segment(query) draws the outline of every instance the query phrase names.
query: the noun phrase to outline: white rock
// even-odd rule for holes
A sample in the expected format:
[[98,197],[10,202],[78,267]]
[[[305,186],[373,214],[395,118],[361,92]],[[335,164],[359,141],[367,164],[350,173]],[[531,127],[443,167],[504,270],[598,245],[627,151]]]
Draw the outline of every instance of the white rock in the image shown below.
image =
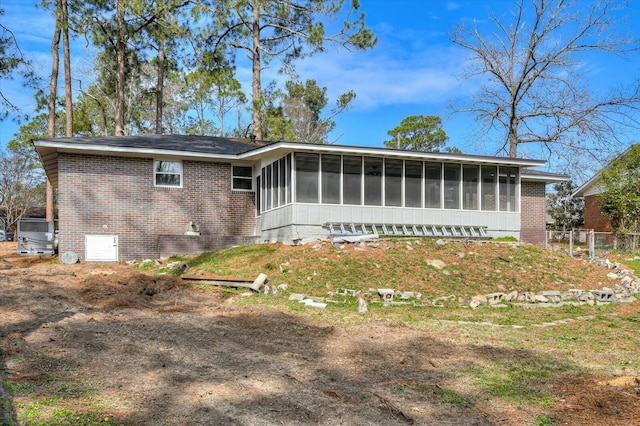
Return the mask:
[[300,294],[294,293],[289,296],[289,300],[295,300],[302,301],[305,297],[305,295],[304,294]]
[[366,313],[368,309],[366,300],[362,297],[359,297],[358,300],[358,313]]
[[483,304],[483,305],[488,303],[487,298],[483,295],[477,295],[472,297],[471,302],[477,301],[479,304]]
[[431,260],[427,260],[427,264],[434,267],[438,269],[443,269],[446,265],[447,264],[443,261],[438,259],[429,259]]
[[301,302],[305,304],[305,306],[313,307],[321,309],[325,309],[327,305],[326,303],[316,302],[310,299],[306,299]]

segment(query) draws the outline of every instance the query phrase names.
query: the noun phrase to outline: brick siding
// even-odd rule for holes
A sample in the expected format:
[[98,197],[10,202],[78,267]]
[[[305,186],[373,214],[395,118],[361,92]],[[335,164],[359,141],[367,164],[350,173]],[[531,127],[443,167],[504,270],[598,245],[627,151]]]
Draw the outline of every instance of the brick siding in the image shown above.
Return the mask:
[[521,241],[538,245],[544,245],[545,241],[546,221],[546,209],[545,184],[541,182],[522,182],[521,187],[521,224],[520,239]]
[[234,246],[255,244],[260,242],[260,236],[255,236],[251,237],[245,236],[223,236],[203,235],[199,236],[177,235],[161,235],[159,238],[159,245],[160,257],[164,258],[179,254],[190,253],[197,253],[210,252]]
[[82,261],[85,255],[84,238],[87,234],[119,235],[119,261],[125,260],[160,257],[158,235],[183,235],[187,224],[192,221],[199,225],[202,235],[224,237],[253,237],[255,233],[255,196],[253,192],[231,191],[231,165],[227,163],[183,161],[183,188],[166,188],[154,187],[153,159],[84,155],[59,153],[59,253],[74,251]]
[[611,231],[609,218],[603,215],[600,208],[602,200],[600,196],[596,195],[584,196],[585,203],[584,206],[584,229],[592,229],[596,232],[609,232]]

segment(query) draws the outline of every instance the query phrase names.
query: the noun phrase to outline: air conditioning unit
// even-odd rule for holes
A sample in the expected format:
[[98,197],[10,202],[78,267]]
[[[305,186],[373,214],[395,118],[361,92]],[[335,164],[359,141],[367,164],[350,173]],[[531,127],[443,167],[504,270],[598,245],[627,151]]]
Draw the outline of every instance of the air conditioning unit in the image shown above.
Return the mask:
[[21,255],[50,255],[55,254],[57,247],[55,226],[55,222],[48,222],[44,219],[25,219],[18,221],[17,227],[17,253]]

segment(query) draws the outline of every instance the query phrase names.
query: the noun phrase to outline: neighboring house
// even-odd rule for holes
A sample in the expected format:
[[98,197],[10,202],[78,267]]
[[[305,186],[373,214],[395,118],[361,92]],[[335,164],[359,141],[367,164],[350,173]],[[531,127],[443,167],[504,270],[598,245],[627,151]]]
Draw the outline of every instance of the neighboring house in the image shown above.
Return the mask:
[[[173,254],[211,250],[234,245],[262,242],[297,243],[330,236],[330,223],[335,229],[353,224],[360,230],[363,225],[411,230],[415,229],[419,234],[449,232],[464,234],[474,228],[489,237],[512,236],[526,242],[542,244],[545,238],[545,184],[567,180],[566,176],[537,172],[528,168],[543,166],[544,161],[447,153],[430,153],[364,147],[247,140],[198,136],[153,135],[86,138],[49,138],[33,140],[50,182],[58,191],[60,253],[73,252],[82,260],[113,261],[162,257]],[[184,235],[193,222],[201,235]]]
[[603,191],[601,187],[599,187],[599,177],[596,175],[577,189],[572,195],[574,197],[584,197],[584,222],[583,229],[590,230],[597,232],[611,232],[610,219],[604,215],[601,210],[602,199],[600,195]]
[[[605,191],[601,185],[600,178],[601,172],[598,172],[597,174],[578,188],[572,195],[574,197],[584,197],[584,224],[583,228],[587,230],[593,230],[596,232],[611,232],[610,220],[607,216],[603,215],[601,210],[602,200],[601,194]],[[637,149],[637,145],[633,145],[616,157],[613,161],[625,157],[633,148]]]

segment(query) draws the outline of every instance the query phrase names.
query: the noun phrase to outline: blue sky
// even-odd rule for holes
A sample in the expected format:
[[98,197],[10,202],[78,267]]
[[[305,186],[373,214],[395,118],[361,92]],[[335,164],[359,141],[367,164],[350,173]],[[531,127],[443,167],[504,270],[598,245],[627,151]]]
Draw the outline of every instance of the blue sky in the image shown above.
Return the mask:
[[[402,119],[410,115],[438,115],[444,118],[444,129],[450,137],[449,146],[454,146],[469,154],[495,155],[500,141],[480,143],[475,135],[479,127],[472,116],[458,115],[450,117],[446,108],[452,99],[464,99],[473,94],[481,81],[464,80],[460,76],[469,53],[449,41],[448,34],[461,22],[476,22],[480,29],[486,28],[490,12],[508,18],[514,3],[504,0],[464,0],[450,1],[428,0],[361,0],[362,9],[367,15],[367,23],[378,36],[377,47],[364,53],[346,51],[329,46],[326,53],[316,55],[299,62],[296,67],[301,79],[313,78],[322,86],[327,86],[331,104],[340,93],[354,89],[357,96],[352,108],[336,119],[337,127],[332,136],[339,144],[379,147],[388,138],[387,131],[398,125]],[[14,31],[25,54],[33,60],[36,68],[42,71],[45,86],[50,68],[50,43],[54,22],[47,12],[34,8],[29,0],[0,0],[0,8],[6,9],[3,23]],[[589,66],[591,79],[588,83],[597,91],[626,83],[639,76],[640,53],[634,59],[590,57],[585,66]],[[72,69],[77,72],[89,73],[93,52],[83,39],[79,38],[74,41]],[[13,82],[0,81],[3,92],[28,113],[33,109],[32,94]],[[0,122],[0,147],[4,146],[17,130],[17,125],[10,121]],[[250,70],[238,68],[238,78],[248,87]],[[263,79],[276,78],[275,67],[265,71]],[[630,144],[637,141],[635,132],[623,136]],[[635,28],[640,27],[640,15],[633,11]]]

